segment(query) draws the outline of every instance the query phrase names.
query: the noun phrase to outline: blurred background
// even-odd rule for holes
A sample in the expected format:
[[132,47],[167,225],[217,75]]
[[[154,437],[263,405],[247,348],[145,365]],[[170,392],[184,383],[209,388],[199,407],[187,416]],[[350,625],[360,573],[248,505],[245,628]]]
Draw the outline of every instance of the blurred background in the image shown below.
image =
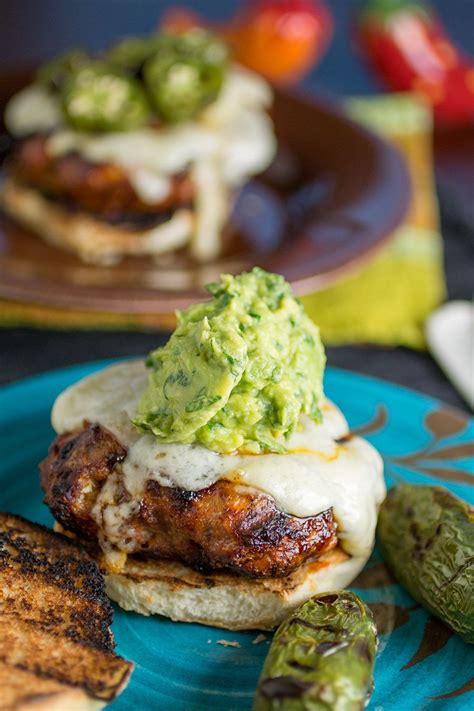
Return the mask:
[[[332,17],[333,34],[328,30],[328,45],[321,58],[301,77],[301,86],[316,96],[336,97],[345,102],[348,97],[367,97],[360,103],[343,103],[353,117],[376,130],[400,149],[410,168],[415,200],[416,222],[422,213],[421,232],[417,236],[412,214],[391,255],[358,279],[318,295],[306,304],[316,321],[321,320],[323,336],[330,345],[328,363],[386,378],[442,398],[459,407],[467,406],[426,351],[424,320],[445,298],[469,300],[472,296],[474,265],[474,202],[471,195],[474,182],[474,136],[472,98],[470,120],[437,122],[433,133],[426,120],[409,135],[399,135],[400,117],[407,108],[395,99],[380,105],[380,95],[388,88],[376,78],[373,64],[362,57],[360,36],[354,26],[363,4],[358,0],[330,0],[324,4]],[[2,72],[31,67],[67,49],[80,46],[92,51],[100,51],[121,37],[148,34],[175,3],[148,0],[0,0],[0,45]],[[108,330],[100,333],[75,331],[65,325],[59,332],[45,329],[33,330],[7,319],[10,329],[0,334],[5,365],[2,380],[10,380],[42,370],[83,360],[143,353],[156,346],[166,335]],[[474,2],[470,0],[433,0],[429,5],[438,14],[445,32],[462,54],[474,54]],[[225,23],[241,5],[238,1],[188,0],[185,6],[209,22]],[[412,256],[428,234],[430,250],[426,259]],[[465,70],[467,93],[474,94],[474,64]],[[360,295],[356,313],[348,314],[346,308],[355,294]],[[398,0],[380,0],[380,7],[397,7]],[[402,254],[409,242],[411,255]],[[360,319],[360,328],[351,328]]]
[[[82,45],[91,50],[101,50],[120,36],[144,34],[152,30],[161,14],[177,3],[154,0],[39,0],[1,0],[0,44],[2,64],[37,63],[73,46]],[[340,95],[349,95],[375,93],[380,87],[355,54],[351,34],[355,16],[361,5],[360,0],[329,0],[328,4],[335,18],[334,37],[322,60],[306,78],[303,83],[314,90]],[[472,51],[474,43],[474,3],[470,0],[434,0],[430,3],[439,13],[448,32],[467,51]],[[228,19],[240,5],[239,0],[190,0],[183,4],[209,19],[221,21]]]

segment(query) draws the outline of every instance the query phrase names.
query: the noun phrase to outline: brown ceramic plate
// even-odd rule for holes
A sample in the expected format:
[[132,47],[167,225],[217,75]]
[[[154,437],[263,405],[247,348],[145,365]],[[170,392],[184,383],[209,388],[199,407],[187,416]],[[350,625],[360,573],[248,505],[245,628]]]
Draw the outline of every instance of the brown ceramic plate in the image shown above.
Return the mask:
[[191,263],[184,254],[168,255],[155,262],[150,259],[127,259],[117,266],[104,268],[84,265],[77,258],[46,245],[37,237],[0,214],[0,297],[26,302],[70,308],[125,313],[152,313],[164,321],[171,312],[203,297],[203,286],[223,272],[239,272],[257,265],[284,275],[299,294],[315,291],[335,282],[370,259],[388,239],[405,214],[409,200],[409,180],[403,164],[395,150],[369,132],[349,120],[332,106],[296,94],[278,93],[274,104],[274,120],[281,150],[271,169],[244,189],[237,201],[227,239],[226,254],[206,266]]

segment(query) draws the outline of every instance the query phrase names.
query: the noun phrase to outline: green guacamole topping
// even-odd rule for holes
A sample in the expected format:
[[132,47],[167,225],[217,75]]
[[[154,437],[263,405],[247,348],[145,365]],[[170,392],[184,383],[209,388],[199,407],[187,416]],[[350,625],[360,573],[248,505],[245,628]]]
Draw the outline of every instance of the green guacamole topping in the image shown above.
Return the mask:
[[282,453],[286,452],[285,441],[297,427],[300,414],[305,414],[318,422],[321,416],[318,405],[322,395],[322,377],[326,358],[317,327],[308,317],[282,276],[255,269],[239,276],[223,275],[220,282],[206,287],[213,297],[210,301],[194,305],[178,313],[177,326],[166,345],[152,352],[147,359],[147,365],[152,369],[147,388],[141,398],[134,424],[144,431],[152,431],[162,442],[199,443],[212,450],[223,453],[242,451],[253,453],[269,451]]

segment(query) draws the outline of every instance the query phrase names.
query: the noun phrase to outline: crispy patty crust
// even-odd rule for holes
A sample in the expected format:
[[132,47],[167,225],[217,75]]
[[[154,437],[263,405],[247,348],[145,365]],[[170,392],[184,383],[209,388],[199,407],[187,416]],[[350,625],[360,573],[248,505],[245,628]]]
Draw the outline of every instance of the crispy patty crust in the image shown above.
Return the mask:
[[169,560],[179,560],[198,570],[229,570],[253,577],[273,577],[286,576],[306,561],[315,559],[337,545],[336,524],[331,510],[304,519],[288,515],[277,509],[274,500],[267,495],[224,479],[198,491],[190,491],[180,488],[163,486],[154,480],[149,479],[139,500],[133,502],[123,483],[121,464],[128,453],[113,434],[103,427],[86,423],[82,429],[58,436],[52,444],[47,457],[40,465],[41,479],[46,503],[59,523],[66,529],[89,541],[96,541],[105,535],[92,511],[104,484],[111,476],[117,480],[114,496],[116,504],[133,503],[130,514],[120,527],[124,548],[129,554]]

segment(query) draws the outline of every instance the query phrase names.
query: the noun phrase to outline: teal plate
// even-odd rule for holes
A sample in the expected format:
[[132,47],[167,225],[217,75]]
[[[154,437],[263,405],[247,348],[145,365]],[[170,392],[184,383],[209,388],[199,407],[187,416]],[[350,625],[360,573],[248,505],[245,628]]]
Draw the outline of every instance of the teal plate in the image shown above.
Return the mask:
[[[135,662],[135,670],[128,688],[111,707],[116,711],[133,708],[186,710],[203,709],[250,709],[259,673],[270,642],[269,633],[262,642],[257,632],[236,633],[192,624],[174,623],[161,617],[149,618],[117,610],[113,625],[118,653]],[[441,484],[474,504],[474,423],[467,416],[432,399],[384,382],[328,367],[325,380],[327,395],[341,407],[353,429],[367,437],[384,456],[387,485],[402,481]],[[375,690],[368,709],[375,711],[453,710],[474,708],[474,649],[419,607],[411,597],[393,582],[376,550],[353,587],[372,607],[380,634],[380,642],[375,671]],[[0,508],[51,526],[53,520],[42,501],[37,472],[37,464],[45,455],[53,434],[49,421],[49,413],[54,399],[67,385],[108,364],[103,362],[78,366],[41,375],[0,389]]]

